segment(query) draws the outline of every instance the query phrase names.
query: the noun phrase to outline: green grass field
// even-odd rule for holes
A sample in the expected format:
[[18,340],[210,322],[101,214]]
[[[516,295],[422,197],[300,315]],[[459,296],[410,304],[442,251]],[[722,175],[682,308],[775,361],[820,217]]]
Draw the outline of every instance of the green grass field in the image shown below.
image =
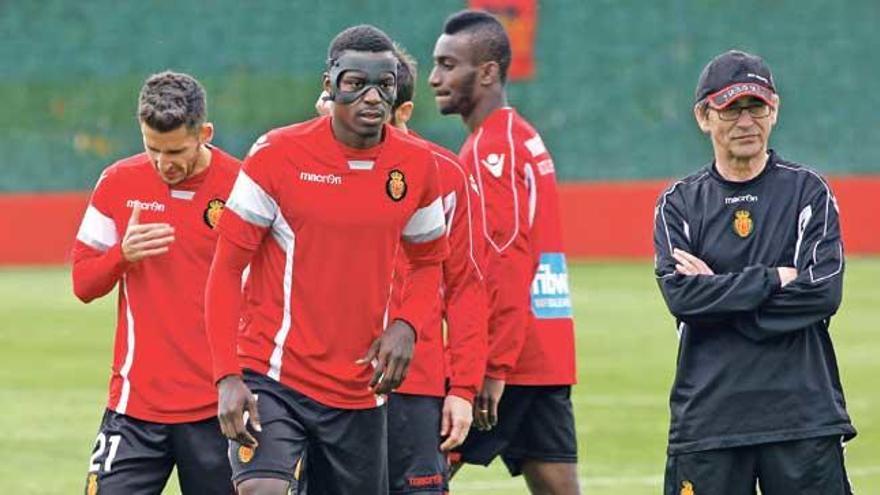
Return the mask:
[[[0,403],[4,404],[0,424],[6,442],[0,476],[9,492],[24,494],[70,494],[82,491],[90,451],[103,409],[111,356],[115,295],[85,306],[72,296],[67,268],[15,269],[0,269]],[[577,322],[580,383],[575,388],[574,400],[581,457],[579,469],[585,493],[659,494],[665,458],[664,453],[668,420],[667,397],[673,371],[677,342],[672,322],[663,305],[647,263],[591,262],[574,264],[571,274]],[[857,493],[880,493],[880,358],[880,281],[880,258],[849,260],[844,303],[832,326],[850,411],[861,435],[847,447],[848,469]],[[452,484],[455,494],[527,494],[522,479],[510,479],[499,462],[488,468],[467,467]],[[173,482],[165,493],[179,493]]]

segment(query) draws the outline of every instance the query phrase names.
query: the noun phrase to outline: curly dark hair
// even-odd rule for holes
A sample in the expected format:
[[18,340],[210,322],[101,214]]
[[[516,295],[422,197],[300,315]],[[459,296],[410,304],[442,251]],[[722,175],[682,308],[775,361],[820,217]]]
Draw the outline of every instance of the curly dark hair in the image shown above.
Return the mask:
[[165,71],[150,76],[145,82],[140,92],[137,115],[140,122],[159,132],[168,132],[176,129],[184,125],[190,130],[195,130],[205,121],[207,112],[207,104],[205,91],[199,82],[188,74]]

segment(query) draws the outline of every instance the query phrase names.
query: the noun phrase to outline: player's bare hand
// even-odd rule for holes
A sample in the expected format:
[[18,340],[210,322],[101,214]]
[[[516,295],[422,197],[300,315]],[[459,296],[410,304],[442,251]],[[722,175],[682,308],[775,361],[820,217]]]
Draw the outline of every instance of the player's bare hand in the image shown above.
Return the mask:
[[790,267],[776,267],[780,278],[782,288],[791,282],[797,277],[797,269]]
[[247,429],[248,422],[255,431],[260,432],[261,427],[257,404],[257,398],[238,375],[229,375],[220,380],[217,385],[219,398],[218,405],[218,417],[223,434],[228,438],[248,447],[255,447],[259,444],[256,439]]
[[441,451],[447,452],[460,445],[464,442],[472,422],[473,414],[473,408],[470,402],[460,397],[449,395],[445,398],[442,412],[441,427],[441,436],[446,438],[440,446]]
[[681,249],[675,248],[673,251],[673,257],[678,262],[676,265],[676,271],[681,274],[686,275],[714,275],[713,271],[703,260]]
[[504,391],[506,381],[485,377],[482,388],[475,399],[474,406],[474,423],[477,428],[484,431],[490,430],[497,424],[498,418],[498,406]]
[[329,93],[326,91],[322,91],[315,103],[315,107],[316,113],[320,116],[324,116],[329,115],[332,111],[333,106],[333,102],[327,99],[329,97]]
[[152,223],[142,224],[139,220],[141,208],[133,208],[121,245],[123,257],[127,261],[133,263],[149,257],[163,254],[169,252],[169,246],[174,240],[174,228],[168,223]]
[[386,394],[400,386],[406,376],[412,356],[415,339],[415,330],[407,323],[401,320],[395,320],[371,346],[367,354],[356,362],[359,364],[375,363],[374,373],[369,385],[376,394]]

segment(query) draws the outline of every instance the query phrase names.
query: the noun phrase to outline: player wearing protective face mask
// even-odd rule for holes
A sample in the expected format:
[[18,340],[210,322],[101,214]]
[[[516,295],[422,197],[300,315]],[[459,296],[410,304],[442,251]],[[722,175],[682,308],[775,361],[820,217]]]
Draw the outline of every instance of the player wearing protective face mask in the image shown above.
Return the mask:
[[[462,443],[467,435],[473,418],[472,402],[482,382],[487,352],[487,305],[484,278],[484,249],[481,218],[474,211],[480,200],[473,176],[468,173],[455,154],[430,141],[424,140],[438,159],[440,184],[451,255],[442,263],[441,304],[436,306],[416,346],[406,380],[389,396],[388,425],[389,494],[431,494],[447,490],[448,452]],[[392,109],[391,124],[412,136],[418,136],[408,125],[414,106],[415,81],[417,74],[416,61],[401,48],[397,46],[397,93]],[[408,276],[408,261],[401,255],[396,266],[391,302],[392,315],[400,303],[401,290]],[[319,114],[330,115],[334,103],[328,92],[323,92],[315,106]],[[298,494],[323,493],[320,481],[314,480],[306,461],[309,490],[300,487]]]
[[[308,448],[310,469],[330,493],[388,493],[385,395],[403,382],[417,336],[438,300],[440,265],[448,250],[437,168],[433,154],[420,143],[385,123],[395,96],[396,61],[389,37],[373,26],[357,26],[341,32],[331,43],[323,86],[334,102],[332,115],[270,131],[255,142],[238,177],[219,228],[220,238],[207,289],[207,323],[219,393],[219,415],[223,432],[232,440],[229,455],[239,494],[287,494],[302,453]],[[395,256],[400,250],[407,255],[411,269],[400,310],[389,317],[389,299]],[[239,316],[241,272],[249,262],[251,287]]]

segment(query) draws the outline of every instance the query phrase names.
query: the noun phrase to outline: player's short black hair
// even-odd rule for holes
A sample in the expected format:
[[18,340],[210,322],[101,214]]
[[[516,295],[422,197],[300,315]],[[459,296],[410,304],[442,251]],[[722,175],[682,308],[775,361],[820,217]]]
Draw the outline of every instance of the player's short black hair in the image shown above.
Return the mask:
[[497,62],[500,68],[501,81],[506,82],[508,69],[510,65],[512,55],[509,37],[500,21],[490,13],[478,10],[462,10],[448,17],[443,28],[443,32],[448,35],[453,35],[461,33],[465,33],[471,36],[470,43],[475,62],[480,63],[491,61]]
[[394,45],[394,53],[398,61],[396,85],[397,85],[396,98],[393,107],[394,111],[404,103],[413,100],[415,91],[415,83],[417,79],[417,62],[403,47],[396,43]]
[[345,50],[372,52],[394,51],[394,45],[392,40],[385,32],[374,26],[365,24],[350,27],[337,34],[331,42],[328,49],[327,66],[329,67],[336,58]]
[[167,132],[172,131],[184,125],[190,130],[195,130],[205,121],[207,113],[207,104],[205,91],[199,82],[193,77],[187,74],[165,71],[150,76],[145,82],[140,92],[137,114],[139,120],[158,132]]

